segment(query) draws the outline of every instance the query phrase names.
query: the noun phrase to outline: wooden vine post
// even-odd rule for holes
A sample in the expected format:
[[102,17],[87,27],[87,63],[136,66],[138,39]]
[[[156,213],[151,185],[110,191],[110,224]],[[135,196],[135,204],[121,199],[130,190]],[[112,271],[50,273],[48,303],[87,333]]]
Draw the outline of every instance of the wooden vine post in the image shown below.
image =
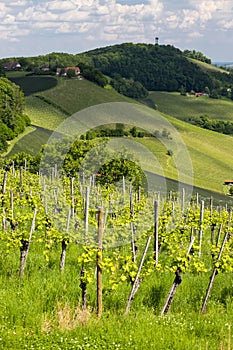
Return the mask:
[[182,213],[184,213],[185,207],[185,190],[186,189],[182,188],[182,198],[181,209]]
[[[216,266],[213,270],[212,275],[211,275],[209,284],[207,289],[206,294],[202,307],[201,312],[204,313],[205,313],[208,299],[210,295],[211,289],[212,289],[215,277],[217,274],[217,270]],[[222,242],[221,248],[219,252],[218,258],[217,259],[217,263],[220,260],[224,249],[225,244],[228,238],[229,232],[227,231]]]
[[20,255],[20,276],[21,278],[24,274],[24,271],[28,254],[31,241],[32,235],[34,231],[35,227],[35,223],[37,211],[36,207],[34,210],[32,222],[28,240],[24,240],[24,239],[21,240]]
[[131,222],[130,221],[131,237],[132,255],[132,260],[135,264],[136,262],[136,255],[137,251],[136,242],[136,236],[135,229],[133,221],[134,213],[133,195],[134,194],[130,193],[130,206]]
[[[161,317],[162,316],[169,311],[170,308],[176,292],[177,288],[182,281],[181,270],[179,267],[174,274],[176,275],[173,283],[167,298],[161,313]],[[192,237],[192,238],[187,251],[187,255],[189,255],[193,244],[195,239],[195,237]]]
[[97,312],[98,318],[100,318],[102,314],[102,266],[101,268],[102,260],[102,255],[103,235],[104,219],[104,215],[102,207],[98,212],[98,240],[97,259]]
[[70,222],[71,212],[71,210],[68,211],[66,226],[66,237],[63,238],[61,244],[62,242],[62,250],[60,258],[60,272],[63,273],[64,271],[66,255],[66,251],[68,243],[69,240],[67,236],[68,234]]
[[4,195],[6,191],[7,177],[7,170],[6,172],[5,170],[4,175],[2,186],[2,194],[4,197]]
[[202,199],[201,203],[200,214],[200,224],[199,237],[198,241],[199,249],[199,257],[201,256],[202,242],[203,231],[203,227],[204,211],[204,202]]
[[[84,245],[85,245],[87,241],[88,229],[89,217],[88,219],[89,213],[89,198],[90,190],[88,186],[87,185],[86,190],[85,204],[84,215],[84,231],[85,229],[84,236]],[[87,284],[84,277],[85,275],[85,267],[83,262],[80,274],[81,283],[80,281],[80,287],[82,291],[82,309],[84,310],[86,309],[87,301]]]
[[158,235],[159,227],[159,201],[157,200],[155,200],[154,205],[154,255],[155,265],[159,264],[158,263],[159,247],[159,239]]
[[126,315],[130,309],[131,303],[136,293],[139,288],[142,281],[142,278],[139,278],[144,262],[149,246],[151,239],[151,235],[149,235],[146,244],[138,269],[134,282],[132,286],[131,291],[129,296],[124,314]]
[[6,230],[7,226],[6,223],[7,223],[5,215],[5,211],[4,207],[5,199],[4,200],[6,190],[7,180],[7,170],[6,172],[5,170],[4,175],[2,186],[2,189],[1,193],[2,191],[1,200],[1,205],[3,208],[3,215],[4,213],[2,220],[2,226],[3,230]]
[[71,199],[71,213],[73,219],[75,215],[75,206],[74,191],[74,177],[72,177],[70,181],[70,185]]

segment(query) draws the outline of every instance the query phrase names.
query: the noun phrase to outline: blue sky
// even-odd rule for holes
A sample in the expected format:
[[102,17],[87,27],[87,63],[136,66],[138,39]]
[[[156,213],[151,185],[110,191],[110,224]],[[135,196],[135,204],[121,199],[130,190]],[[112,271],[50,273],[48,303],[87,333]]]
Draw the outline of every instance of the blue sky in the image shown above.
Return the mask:
[[160,44],[170,44],[182,49],[194,49],[202,52],[214,61],[233,61],[233,0],[92,0],[0,0],[0,58],[7,57],[32,56],[54,52],[78,53],[99,47],[126,42],[143,43],[154,43],[154,37],[159,37]]

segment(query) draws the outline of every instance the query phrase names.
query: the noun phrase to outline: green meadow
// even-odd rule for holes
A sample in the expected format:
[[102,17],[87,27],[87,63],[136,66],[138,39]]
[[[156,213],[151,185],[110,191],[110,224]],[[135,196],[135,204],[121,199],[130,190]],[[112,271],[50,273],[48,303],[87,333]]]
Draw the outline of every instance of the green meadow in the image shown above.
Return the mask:
[[222,99],[212,99],[207,96],[202,96],[198,97],[192,96],[182,96],[178,93],[160,92],[151,92],[150,97],[154,102],[157,106],[159,111],[166,114],[174,117],[178,119],[184,120],[190,117],[199,117],[202,115],[208,115],[210,119],[228,120],[233,121],[233,101]]

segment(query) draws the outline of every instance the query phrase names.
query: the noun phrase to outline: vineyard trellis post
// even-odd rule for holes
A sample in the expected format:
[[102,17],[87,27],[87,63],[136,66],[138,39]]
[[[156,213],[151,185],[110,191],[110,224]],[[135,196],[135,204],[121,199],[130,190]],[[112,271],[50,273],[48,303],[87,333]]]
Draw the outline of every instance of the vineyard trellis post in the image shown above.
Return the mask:
[[199,235],[198,239],[199,251],[199,257],[201,256],[202,244],[203,228],[204,211],[204,202],[202,199],[201,203],[200,212],[200,219],[199,223],[200,223]]
[[72,177],[70,181],[71,198],[71,213],[73,219],[75,215],[75,207],[74,192],[74,177]]
[[102,208],[100,208],[98,212],[98,240],[97,259],[97,314],[99,318],[101,317],[102,313],[102,266],[101,268],[102,260],[102,251],[103,239],[104,219],[104,213]]
[[[60,272],[63,273],[65,265],[66,253],[67,246],[68,242],[68,238],[67,237],[63,237],[62,242],[62,250],[60,258]],[[69,229],[71,213],[71,210],[68,211],[66,226],[66,236],[67,236]]]
[[26,267],[26,262],[29,250],[30,245],[33,232],[35,228],[35,222],[37,213],[37,209],[36,208],[34,209],[33,218],[31,223],[31,227],[28,240],[24,240],[24,239],[21,240],[20,255],[20,277],[23,277],[24,273],[25,265]]
[[[164,313],[168,313],[175,295],[177,288],[182,281],[181,273],[181,269],[179,267],[174,274],[176,275],[174,281],[170,290],[167,298],[163,308],[161,312],[161,316],[165,315],[164,314]],[[195,237],[192,237],[192,238],[187,251],[187,255],[189,255],[193,244],[195,239]]]
[[143,280],[139,278],[144,262],[149,246],[151,239],[151,235],[149,235],[147,239],[146,245],[140,262],[136,276],[133,284],[131,290],[127,303],[124,315],[126,315],[130,309],[131,303],[136,293],[140,286],[140,284],[142,281]]
[[184,213],[185,205],[185,190],[186,189],[182,188],[182,201],[181,208],[181,212]]
[[130,196],[130,210],[131,220],[130,224],[131,234],[132,254],[132,260],[135,264],[136,260],[136,237],[134,224],[133,222],[134,212],[133,195],[131,191]]
[[[211,277],[210,276],[210,281],[207,289],[206,294],[202,307],[201,312],[204,313],[205,313],[208,299],[210,295],[211,290],[213,286],[214,280],[217,273],[217,269],[218,268],[214,267]],[[217,263],[220,260],[224,249],[225,244],[228,238],[229,232],[227,231],[224,237],[221,247],[217,260]]]
[[159,264],[158,263],[159,247],[159,239],[158,235],[159,227],[159,201],[157,200],[155,200],[154,205],[154,255],[155,265]]
[[2,186],[2,195],[4,196],[6,191],[7,177],[7,171],[5,171],[4,174]]
[[7,176],[7,171],[5,171],[4,174],[2,186],[2,196],[1,196],[2,198],[1,203],[2,201],[1,205],[3,208],[2,226],[2,229],[5,230],[6,230],[7,226],[7,222],[5,214],[4,203],[5,202],[4,197],[6,192],[7,178],[8,174]]
[[[84,213],[84,244],[86,244],[87,240],[88,231],[88,227],[89,217],[88,219],[89,213],[89,198],[90,190],[88,186],[86,188],[85,204]],[[86,309],[87,299],[87,284],[84,278],[85,274],[85,267],[83,262],[81,269],[80,276],[81,281],[80,284],[80,285],[82,292],[82,309],[84,310]],[[83,176],[85,180],[84,174],[83,172]]]

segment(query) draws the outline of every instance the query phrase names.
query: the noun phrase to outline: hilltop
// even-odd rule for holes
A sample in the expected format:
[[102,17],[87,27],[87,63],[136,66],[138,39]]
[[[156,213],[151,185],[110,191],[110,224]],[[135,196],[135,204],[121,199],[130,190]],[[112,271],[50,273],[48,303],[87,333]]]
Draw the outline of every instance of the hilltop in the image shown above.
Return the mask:
[[10,61],[18,62],[22,70],[26,71],[30,74],[55,74],[58,67],[63,68],[71,66],[80,66],[82,73],[89,79],[98,73],[92,69],[96,69],[107,77],[110,82],[118,92],[134,98],[145,97],[146,93],[145,89],[149,91],[179,91],[182,89],[188,92],[192,90],[197,91],[203,91],[207,88],[210,93],[214,93],[214,96],[226,94],[226,89],[229,89],[233,84],[233,71],[217,67],[211,64],[211,60],[207,58],[202,54],[198,52],[185,50],[184,52],[173,46],[169,45],[161,45],[124,43],[122,44],[109,46],[92,50],[79,54],[57,53],[52,53],[42,56],[9,58],[0,60],[0,65],[7,66]]
[[[127,43],[99,49],[76,55],[54,53],[34,58],[34,66],[30,68],[30,58],[20,61],[30,72],[29,77],[27,71],[7,72],[7,76],[22,87],[26,96],[26,112],[30,118],[32,126],[15,145],[11,142],[11,150],[8,156],[26,150],[32,154],[36,154],[61,122],[74,113],[82,111],[89,107],[111,102],[126,102],[140,105],[139,100],[153,108],[144,107],[145,114],[150,116],[153,124],[155,108],[162,112],[167,120],[177,128],[187,147],[194,167],[194,185],[222,193],[224,179],[232,177],[231,150],[232,141],[231,137],[205,130],[185,122],[187,115],[199,116],[205,112],[215,120],[218,116],[224,120],[232,120],[232,103],[229,98],[215,99],[204,96],[199,98],[183,96],[178,92],[170,92],[174,88],[180,90],[180,86],[198,89],[205,88],[207,83],[214,89],[212,83],[218,85],[220,94],[224,86],[229,86],[232,78],[232,73],[217,68],[209,63],[194,60],[172,46],[165,46]],[[157,157],[164,173],[157,169],[152,169],[149,160],[144,160],[145,169],[167,177],[173,180],[177,180],[177,173],[172,156],[157,138],[138,138],[137,142],[141,143]],[[54,70],[56,66],[69,65],[80,65],[82,71],[91,67],[99,72],[101,71],[107,82],[104,88],[84,78],[80,79],[56,76]],[[113,86],[113,81],[129,87],[128,83],[137,80],[149,90],[146,97],[131,99],[116,91]],[[51,71],[43,73],[37,69],[49,58]],[[165,93],[160,84],[169,84]],[[151,86],[157,86],[157,91],[151,90]],[[109,115],[106,124],[111,122],[111,115]],[[32,75],[34,70],[41,75]],[[137,84],[137,92],[142,88]]]

